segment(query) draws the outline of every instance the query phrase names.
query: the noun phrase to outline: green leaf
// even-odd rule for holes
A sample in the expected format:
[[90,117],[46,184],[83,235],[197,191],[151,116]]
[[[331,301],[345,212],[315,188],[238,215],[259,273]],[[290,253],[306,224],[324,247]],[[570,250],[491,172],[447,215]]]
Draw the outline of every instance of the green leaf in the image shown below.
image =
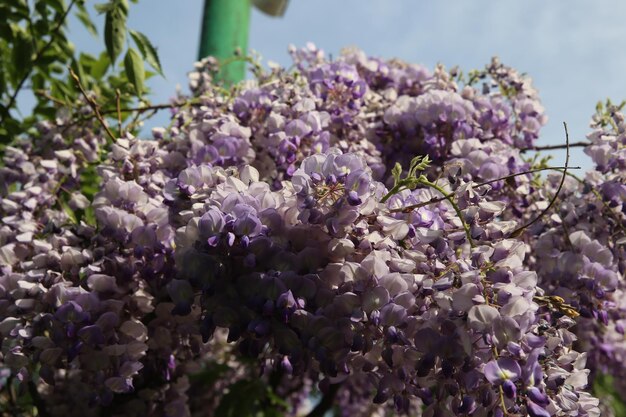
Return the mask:
[[33,35],[36,39],[40,39],[44,36],[48,35],[50,31],[50,26],[51,20],[42,18],[42,19],[35,20],[32,26],[33,31]]
[[[31,80],[32,90],[34,91],[41,90],[45,89],[46,83],[46,78],[41,72],[37,71],[31,76]],[[40,97],[38,96],[38,101]]]
[[33,111],[34,114],[38,116],[42,116],[51,120],[53,120],[57,114],[58,109],[57,107],[47,106],[37,106]]
[[97,221],[95,216],[95,212],[94,207],[90,206],[86,208],[82,214],[81,219],[83,221],[89,225],[94,227],[97,225]]
[[223,396],[218,407],[215,411],[215,417],[246,417],[253,416],[255,411],[258,410],[258,403],[263,400],[267,392],[263,383],[259,380],[241,380],[229,386],[229,392]]
[[79,3],[77,12],[75,14],[76,16],[83,25],[92,35],[97,37],[98,33],[97,34],[97,29],[91,18],[84,5]]
[[126,0],[111,0],[106,3],[102,3],[96,4],[94,6],[97,12],[101,14],[112,12],[119,12],[125,17],[127,16],[129,8],[128,1]]
[[58,201],[63,210],[68,216],[70,220],[73,224],[78,224],[78,220],[75,213],[74,212],[64,200],[65,199],[61,198]]
[[115,0],[115,2],[117,10],[118,10],[126,16],[128,15],[129,7],[129,5],[128,0]]
[[96,62],[96,58],[92,55],[84,52],[79,53],[79,59],[81,63],[86,69],[90,69],[95,63]]
[[10,10],[15,17],[19,17],[24,19],[28,19],[30,12],[28,2],[24,0],[21,0],[17,1],[11,1],[9,5],[9,7],[14,10]]
[[595,379],[593,386],[593,394],[608,404],[614,413],[615,416],[626,416],[626,405],[615,388],[615,383],[612,376],[605,374],[598,374]]
[[111,62],[115,63],[116,58],[120,55],[124,47],[126,36],[126,16],[116,10],[112,10],[107,12],[105,20],[104,38],[107,51],[109,55]]
[[125,70],[129,81],[132,83],[137,93],[140,97],[144,90],[145,70],[143,61],[140,56],[138,52],[133,48],[129,48],[126,54],[124,61]]
[[94,197],[100,190],[100,178],[94,165],[89,165],[84,168],[81,174],[81,184],[80,189],[81,193],[87,197],[91,201],[93,201]]
[[81,60],[72,59],[71,66],[74,71],[78,76],[80,80],[83,80],[83,84],[84,82],[88,89],[89,85],[85,83],[87,79],[84,67],[83,66]]
[[[6,21],[2,21],[2,19],[0,19],[0,39],[5,42],[11,42],[11,41],[13,37],[13,31],[10,24]],[[0,14],[1,13],[5,12],[1,9],[0,10]]]
[[55,62],[59,62],[62,54],[57,45],[52,45],[40,55],[37,63],[39,68],[44,72],[49,72],[48,66]]
[[91,68],[91,74],[96,80],[100,80],[105,74],[111,63],[107,53],[103,52],[100,56],[98,60],[95,62]]
[[267,392],[266,394],[272,405],[283,408],[284,409],[289,409],[290,405],[286,400],[275,393],[272,390],[268,385],[267,387]]
[[422,158],[421,156],[416,156],[411,160],[409,168],[409,172],[408,176],[410,177],[414,175],[416,167],[420,162]]
[[416,176],[417,171],[424,171],[429,165],[431,161],[427,155],[423,157],[419,156],[414,157],[411,161],[409,170],[408,177],[412,177]]
[[56,98],[62,99],[66,101],[71,101],[75,96],[74,91],[66,84],[61,80],[54,78],[50,78],[50,91],[52,96]]
[[270,16],[277,17],[283,16],[287,8],[288,0],[253,0],[253,5],[258,9]]
[[60,40],[56,43],[58,48],[61,52],[61,57],[65,59],[72,59],[74,56],[75,51],[75,47],[73,43],[70,42],[65,40]]
[[109,2],[107,3],[103,3],[95,4],[94,7],[99,14],[102,14],[110,12],[114,10],[115,6],[113,2]]
[[134,30],[130,30],[131,37],[132,37],[137,47],[148,64],[153,68],[161,75],[163,76],[163,73],[160,61],[158,55],[157,50],[146,36],[142,33]]
[[12,52],[12,63],[11,67],[13,67],[15,71],[15,82],[16,84],[23,74],[30,68],[31,64],[33,50],[32,46],[32,42],[29,36],[24,31],[20,30],[16,34],[15,43]]
[[47,4],[57,12],[57,13],[61,14],[65,12],[65,5],[63,0],[48,0],[44,2]]
[[210,362],[203,365],[203,369],[199,372],[190,374],[189,377],[190,381],[196,386],[203,387],[209,387],[213,385],[218,380],[223,377],[231,368],[224,364],[216,362]]

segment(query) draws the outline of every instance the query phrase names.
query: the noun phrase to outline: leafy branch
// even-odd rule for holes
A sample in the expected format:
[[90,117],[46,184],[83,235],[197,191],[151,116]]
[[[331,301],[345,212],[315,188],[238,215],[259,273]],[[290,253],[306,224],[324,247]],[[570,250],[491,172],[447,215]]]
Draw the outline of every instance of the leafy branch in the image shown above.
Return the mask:
[[564,149],[576,147],[587,147],[591,143],[583,141],[578,142],[570,143],[569,146],[565,144],[555,145],[539,146],[535,146],[521,149],[520,152],[535,151],[540,152],[538,151],[555,150]]
[[414,190],[419,185],[434,189],[443,195],[443,199],[447,200],[451,204],[461,223],[470,246],[474,247],[474,244],[468,224],[465,222],[463,214],[460,208],[453,198],[453,194],[449,194],[440,186],[428,180],[424,174],[417,175],[418,173],[427,169],[431,162],[427,154],[425,157],[417,156],[411,160],[409,170],[405,177],[401,179],[402,171],[402,166],[397,162],[391,172],[394,179],[394,185],[390,191],[381,199],[381,203],[385,203],[390,197],[406,189]]
[[[91,34],[97,35],[97,29],[83,0],[67,0],[67,7],[62,0],[22,0],[0,3],[0,61],[0,153],[12,142],[20,139],[26,132],[37,135],[37,129],[33,129],[40,120],[56,120],[60,108],[73,110],[74,106],[82,101],[84,95],[67,69],[69,65],[86,91],[92,92],[98,97],[100,109],[115,109],[118,125],[130,115],[116,110],[148,103],[141,97],[150,93],[145,81],[153,74],[146,71],[146,64],[156,73],[163,75],[157,49],[144,33],[128,28],[129,0],[109,0],[93,6],[95,10],[103,15],[104,24],[103,39],[106,52],[95,56],[82,52],[77,52],[68,38],[67,23],[71,12]],[[21,101],[22,93],[27,87],[36,94],[33,109],[24,115],[17,111]],[[75,118],[90,120],[89,116],[76,112]],[[123,55],[123,68],[114,64]],[[74,121],[70,118],[69,123],[74,125]]]
[[71,76],[74,80],[81,93],[91,108],[95,116],[109,137],[111,143],[115,142],[116,138],[109,128],[107,124],[103,118],[100,112],[97,104],[87,93],[81,83],[79,78],[70,66],[69,70]]
[[18,96],[25,83],[31,75],[33,69],[40,60],[44,54],[56,40],[56,36],[60,30],[65,24],[68,15],[76,2],[76,0],[72,0],[58,20],[56,25],[50,33],[50,38],[44,46],[36,51],[24,74],[18,83],[10,97],[7,106],[2,106],[3,112],[0,116],[0,124],[2,124],[10,114],[10,111],[15,104]]
[[390,191],[381,199],[381,203],[385,203],[390,197],[406,189],[412,190],[421,184],[421,180],[427,178],[423,175],[417,176],[417,172],[426,170],[431,162],[427,154],[425,157],[419,156],[415,157],[411,160],[409,170],[407,174],[404,178],[401,178],[402,172],[402,166],[397,162],[391,172],[394,179],[394,185]]
[[[477,188],[497,182],[504,181],[517,177],[548,170],[563,171],[566,167],[554,166],[555,167],[546,167],[534,169],[512,174],[494,179],[475,184],[472,188]],[[454,193],[448,193],[441,197],[431,199],[427,201],[408,206],[403,207],[390,210],[393,213],[397,212],[408,213],[418,208],[441,202],[454,195]],[[578,166],[574,167],[567,167],[568,171],[569,170],[581,169],[581,167]]]
[[448,196],[448,193],[441,187],[436,184],[431,182],[427,180],[423,180],[419,182],[424,185],[434,189],[443,195],[447,201],[451,204],[457,216],[461,222],[463,228],[465,232],[466,237],[471,247],[474,247],[475,245],[471,236],[471,232],[469,227],[464,218],[463,214],[458,205],[452,196]]

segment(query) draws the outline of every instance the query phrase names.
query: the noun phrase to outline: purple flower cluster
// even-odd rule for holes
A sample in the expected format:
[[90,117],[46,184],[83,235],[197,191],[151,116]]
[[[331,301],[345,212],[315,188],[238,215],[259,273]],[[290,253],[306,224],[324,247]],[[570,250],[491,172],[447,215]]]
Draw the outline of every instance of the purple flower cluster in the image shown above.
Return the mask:
[[[533,227],[533,232],[527,239],[535,250],[528,263],[539,273],[541,287],[548,293],[559,297],[578,312],[577,326],[578,346],[588,353],[590,369],[597,374],[604,373],[614,375],[621,395],[626,393],[623,378],[625,374],[622,364],[626,354],[624,339],[624,326],[626,322],[626,306],[624,302],[624,278],[626,271],[626,180],[623,148],[625,127],[623,114],[610,105],[605,112],[599,112],[592,120],[593,131],[587,136],[591,143],[584,149],[597,166],[583,178],[572,176],[566,179],[561,194],[561,201],[552,215]],[[554,194],[558,186],[559,178],[549,176],[541,193]],[[538,199],[531,203],[529,213],[541,210],[542,202]]]
[[617,110],[597,119],[587,150],[598,166],[583,179],[567,178],[555,209],[525,230],[517,229],[542,211],[559,186],[560,175],[541,180],[523,172],[535,167],[522,158],[522,149],[532,145],[546,119],[531,81],[495,60],[466,79],[440,66],[432,71],[396,60],[386,61],[350,49],[331,62],[312,44],[303,49],[291,49],[297,71],[274,68],[225,95],[211,83],[216,62],[205,60],[190,77],[194,97],[174,110],[170,127],[153,129],[153,140],[142,141],[127,135],[107,145],[98,126],[68,127],[64,118],[40,127],[40,135],[6,149],[0,171],[0,336],[0,387],[26,392],[51,415],[97,415],[176,416],[223,413],[238,389],[280,410],[281,415],[304,415],[313,408],[310,399],[319,394],[346,415],[485,416],[600,416],[599,401],[590,394],[590,383],[599,372],[626,377],[625,305],[626,191],[624,172],[624,118]]

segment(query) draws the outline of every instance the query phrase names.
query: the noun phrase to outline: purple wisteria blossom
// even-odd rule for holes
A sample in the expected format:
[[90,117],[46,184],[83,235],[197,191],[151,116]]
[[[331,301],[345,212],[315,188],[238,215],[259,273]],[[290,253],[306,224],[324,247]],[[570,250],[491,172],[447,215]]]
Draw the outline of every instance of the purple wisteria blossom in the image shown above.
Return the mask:
[[[547,117],[529,79],[496,60],[465,77],[440,65],[432,70],[397,60],[383,60],[351,48],[332,61],[312,44],[291,51],[296,70],[257,68],[255,78],[225,93],[212,82],[218,63],[212,58],[198,63],[189,78],[193,99],[181,95],[169,127],[153,129],[153,140],[140,140],[127,133],[108,144],[99,124],[70,124],[64,118],[38,126],[38,134],[4,149],[0,171],[0,391],[26,393],[51,416],[157,416],[233,415],[258,411],[287,416],[320,415],[316,407],[336,408],[341,415],[598,417],[603,406],[590,392],[600,374],[612,374],[623,394],[625,345],[626,191],[624,172],[624,117],[615,107],[595,117],[587,151],[597,166],[582,179],[568,175],[552,210],[525,229],[519,228],[543,212],[559,186],[562,172],[541,177],[525,172],[538,166],[523,151],[534,144]],[[409,164],[416,156],[429,157],[419,170]]]

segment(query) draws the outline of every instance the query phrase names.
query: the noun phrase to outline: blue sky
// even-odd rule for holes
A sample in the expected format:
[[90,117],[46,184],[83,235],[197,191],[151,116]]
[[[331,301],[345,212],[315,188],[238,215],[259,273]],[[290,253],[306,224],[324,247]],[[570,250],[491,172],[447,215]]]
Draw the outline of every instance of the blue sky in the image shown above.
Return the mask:
[[[265,59],[287,65],[291,62],[286,51],[289,43],[300,47],[310,41],[334,56],[345,46],[357,46],[369,54],[386,58],[395,57],[432,68],[438,61],[449,67],[458,65],[464,70],[483,67],[495,55],[500,56],[503,62],[529,74],[540,92],[549,120],[540,139],[540,144],[563,143],[562,120],[568,123],[571,141],[581,140],[589,131],[588,124],[597,102],[608,97],[617,102],[626,97],[626,2],[615,0],[552,0],[490,0],[291,0],[285,16],[277,19],[252,11],[249,47],[259,52]],[[203,0],[140,0],[138,5],[131,5],[129,26],[146,34],[158,47],[166,79],[153,79],[150,83],[155,93],[154,102],[164,102],[173,95],[177,84],[186,89],[186,75],[196,58],[203,4]],[[104,44],[82,30],[76,22],[72,22],[70,36],[79,50],[99,52]],[[580,150],[572,152],[572,164],[591,167],[587,158]],[[555,163],[562,162],[564,155],[557,152]],[[164,114],[156,123],[164,123]]]

